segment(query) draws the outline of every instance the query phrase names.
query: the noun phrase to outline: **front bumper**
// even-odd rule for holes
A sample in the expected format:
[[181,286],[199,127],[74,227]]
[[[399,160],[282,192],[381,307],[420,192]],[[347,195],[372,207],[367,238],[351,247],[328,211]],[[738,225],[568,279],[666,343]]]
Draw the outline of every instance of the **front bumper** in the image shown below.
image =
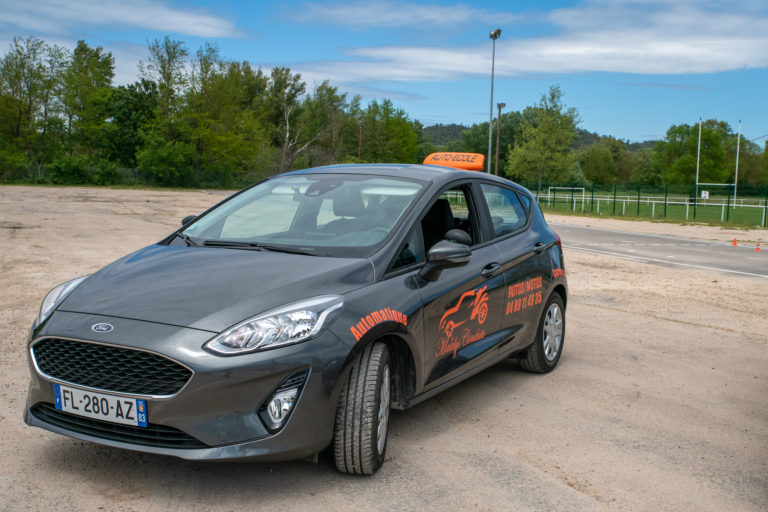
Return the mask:
[[[30,344],[41,338],[66,338],[153,352],[182,364],[194,372],[187,384],[173,396],[149,396],[115,392],[108,389],[93,390],[114,395],[147,400],[148,423],[153,427],[175,429],[194,440],[181,448],[102,434],[100,429],[68,427],[67,421],[58,421],[55,415],[72,416],[54,410],[53,383],[91,389],[84,386],[45,375],[36,367],[29,351],[31,377],[24,418],[27,424],[76,438],[121,448],[197,460],[215,460],[247,458],[273,460],[302,458],[322,450],[331,442],[340,378],[350,348],[328,330],[315,339],[295,345],[256,353],[225,357],[210,354],[201,347],[216,333],[167,325],[103,316],[58,311],[41,327],[31,333]],[[286,378],[306,370],[310,370],[297,401],[285,424],[276,432],[269,432],[257,412]],[[110,333],[93,333],[89,326],[106,320],[115,327]]]

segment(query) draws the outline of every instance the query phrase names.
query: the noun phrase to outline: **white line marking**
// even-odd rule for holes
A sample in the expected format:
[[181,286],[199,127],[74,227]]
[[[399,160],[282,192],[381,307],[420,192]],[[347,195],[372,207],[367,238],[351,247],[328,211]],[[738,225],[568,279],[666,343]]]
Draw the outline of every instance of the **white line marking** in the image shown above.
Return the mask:
[[728,246],[732,245],[732,242],[724,242],[708,240],[686,238],[669,235],[652,234],[608,229],[602,228],[581,226],[572,224],[551,222],[551,224],[557,226],[570,227],[580,229],[607,232],[628,235],[626,234],[638,236],[652,237],[693,242],[705,245],[723,245]]
[[563,244],[565,248],[583,252],[606,255],[617,257],[634,261],[646,263],[658,263],[696,268],[700,269],[711,270],[728,273],[757,277],[768,278],[768,275],[762,274],[757,274],[726,269],[714,267],[703,266],[683,263],[659,259],[616,253],[591,249]]

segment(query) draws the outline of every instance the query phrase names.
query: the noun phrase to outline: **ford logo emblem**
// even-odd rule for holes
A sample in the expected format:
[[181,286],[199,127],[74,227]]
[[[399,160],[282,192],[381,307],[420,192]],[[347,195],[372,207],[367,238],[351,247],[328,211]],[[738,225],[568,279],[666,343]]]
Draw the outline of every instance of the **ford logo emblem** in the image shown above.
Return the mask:
[[98,323],[91,326],[92,331],[99,333],[103,333],[110,332],[114,329],[113,325],[112,325],[108,323]]

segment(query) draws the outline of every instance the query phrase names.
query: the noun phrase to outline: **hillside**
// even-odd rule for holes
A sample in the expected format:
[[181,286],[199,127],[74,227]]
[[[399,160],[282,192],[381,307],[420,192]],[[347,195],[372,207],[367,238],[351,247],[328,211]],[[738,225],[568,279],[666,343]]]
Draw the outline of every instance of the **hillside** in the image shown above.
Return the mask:
[[425,127],[424,127],[422,132],[425,141],[429,142],[437,146],[444,145],[454,141],[461,141],[462,137],[462,132],[469,127],[459,124],[451,123],[453,124],[437,124]]

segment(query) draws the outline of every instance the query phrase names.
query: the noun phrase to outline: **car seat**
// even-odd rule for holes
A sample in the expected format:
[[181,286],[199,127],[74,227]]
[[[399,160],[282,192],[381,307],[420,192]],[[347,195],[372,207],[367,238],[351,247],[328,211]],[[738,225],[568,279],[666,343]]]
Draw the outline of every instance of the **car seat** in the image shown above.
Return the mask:
[[422,220],[422,228],[424,237],[425,249],[427,251],[436,243],[444,239],[445,233],[456,226],[449,201],[443,198],[439,198],[433,205]]

